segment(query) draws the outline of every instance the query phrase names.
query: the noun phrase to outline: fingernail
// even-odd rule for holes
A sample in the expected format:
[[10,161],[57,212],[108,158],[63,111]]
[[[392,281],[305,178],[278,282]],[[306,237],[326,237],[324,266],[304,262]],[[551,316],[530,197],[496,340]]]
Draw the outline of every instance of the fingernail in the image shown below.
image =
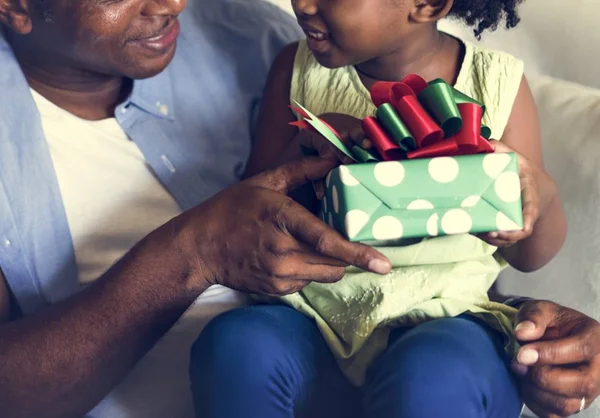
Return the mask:
[[368,269],[373,272],[379,274],[383,275],[388,273],[391,269],[391,264],[387,261],[386,261],[379,259],[373,259],[369,262],[368,267]]
[[491,232],[487,235],[491,238],[496,238],[498,237],[498,233],[496,232]]
[[539,359],[539,355],[537,351],[532,349],[525,349],[521,351],[520,351],[518,355],[517,354],[517,359],[519,363],[526,366],[535,364],[538,360]]
[[512,363],[511,366],[512,371],[517,375],[521,376],[525,376],[527,374],[528,368],[527,366],[522,364],[516,363]]
[[517,332],[521,330],[532,330],[536,328],[535,324],[533,322],[529,321],[524,321],[520,323],[515,327],[515,332]]

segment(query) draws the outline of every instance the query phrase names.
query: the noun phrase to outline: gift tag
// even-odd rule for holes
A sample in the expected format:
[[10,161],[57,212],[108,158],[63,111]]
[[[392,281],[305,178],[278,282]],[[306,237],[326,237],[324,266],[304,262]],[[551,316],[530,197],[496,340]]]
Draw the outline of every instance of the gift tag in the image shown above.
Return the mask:
[[331,129],[322,121],[297,102],[294,104],[300,109],[308,116],[305,120],[312,127],[320,134],[331,143],[339,150],[352,160],[356,162],[357,161],[351,151]]

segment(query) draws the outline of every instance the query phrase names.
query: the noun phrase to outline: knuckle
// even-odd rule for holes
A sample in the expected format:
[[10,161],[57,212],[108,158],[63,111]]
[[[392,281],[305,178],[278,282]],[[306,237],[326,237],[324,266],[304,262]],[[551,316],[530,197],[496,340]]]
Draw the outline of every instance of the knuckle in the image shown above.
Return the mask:
[[578,399],[569,399],[564,402],[564,409],[562,410],[563,414],[562,416],[565,417],[570,417],[578,413],[579,412],[580,404],[580,400]]
[[568,417],[574,414],[578,409],[578,405],[574,409],[574,402],[570,399],[560,397],[556,397],[554,401],[555,410],[561,418],[564,417]]
[[266,283],[265,289],[265,293],[279,296],[287,294],[290,287],[288,283],[283,280],[276,279],[272,279]]
[[358,244],[353,252],[353,257],[352,264],[355,266],[363,266],[368,264],[368,254],[370,250],[367,246],[362,244]]
[[585,396],[587,399],[591,399],[595,397],[597,393],[598,388],[598,384],[595,379],[590,378],[592,377],[586,376],[582,383],[581,394],[581,396]]
[[265,211],[265,217],[263,220],[267,222],[271,221],[275,223],[279,229],[285,229],[287,215],[292,208],[295,204],[291,198],[284,196],[279,204],[276,208],[274,212],[270,211]]
[[282,280],[276,282],[275,287],[275,294],[281,296],[296,292],[296,287],[293,285]]
[[328,274],[327,279],[328,282],[334,283],[339,281],[343,278],[345,274],[345,270],[342,266],[338,268],[334,268],[332,269],[330,274]]
[[531,368],[530,369],[530,378],[532,382],[533,383],[538,387],[542,388],[546,387],[548,383],[547,374],[546,372],[547,368],[543,367],[533,367]]
[[[288,255],[292,251],[289,247],[287,243],[281,240],[277,239],[269,240],[265,245],[265,249],[268,253],[273,255],[276,261],[281,257]],[[274,261],[273,263],[272,265],[274,265]]]
[[558,353],[557,352],[556,348],[554,346],[550,345],[543,348],[543,349],[539,348],[537,349],[539,356],[540,360],[546,363],[550,364],[554,364],[556,361]]
[[580,354],[584,359],[589,360],[593,358],[595,350],[592,348],[592,344],[591,337],[588,333],[587,335],[583,336],[580,344],[579,345]]
[[288,278],[293,275],[294,272],[289,263],[286,262],[285,257],[279,257],[275,259],[270,263],[270,268],[269,273],[275,278],[279,280]]
[[322,254],[326,254],[330,252],[329,251],[333,246],[334,242],[333,241],[334,239],[332,235],[328,234],[320,234],[317,239],[317,241],[315,244],[315,248],[318,252]]

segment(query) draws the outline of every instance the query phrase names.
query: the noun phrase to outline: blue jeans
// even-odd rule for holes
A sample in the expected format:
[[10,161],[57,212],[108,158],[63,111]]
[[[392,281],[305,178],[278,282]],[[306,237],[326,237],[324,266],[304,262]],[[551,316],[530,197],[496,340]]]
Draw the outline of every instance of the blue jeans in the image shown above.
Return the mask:
[[518,418],[521,407],[518,390],[506,364],[500,336],[475,319],[465,316],[435,320],[410,329],[396,330],[391,335],[388,348],[370,367],[365,385],[361,388],[353,387],[342,375],[336,362],[313,320],[286,306],[260,305],[224,313],[210,323],[193,346],[190,371],[197,418],[359,418]]

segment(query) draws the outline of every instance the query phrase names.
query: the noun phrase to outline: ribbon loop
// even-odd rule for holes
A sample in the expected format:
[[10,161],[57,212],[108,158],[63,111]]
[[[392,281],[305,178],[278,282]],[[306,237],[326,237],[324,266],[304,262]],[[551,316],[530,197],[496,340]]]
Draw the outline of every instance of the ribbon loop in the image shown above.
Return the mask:
[[428,112],[433,115],[435,119],[439,122],[440,126],[444,132],[444,136],[447,138],[459,132],[463,126],[463,121],[456,102],[455,102],[452,89],[448,84],[444,83],[436,82],[425,89],[419,94],[418,98]]
[[[443,79],[437,79],[428,83],[418,75],[412,73],[399,82],[375,82],[370,89],[371,98],[377,109],[374,117],[367,117],[362,122],[363,129],[383,161],[398,160],[404,158],[428,158],[494,152],[493,148],[488,141],[491,135],[491,129],[481,123],[486,108],[483,104],[450,86]],[[341,137],[334,129],[300,106],[293,109],[303,116],[304,120],[290,123],[302,129],[312,129],[322,134],[344,153],[359,162],[371,162],[377,157],[355,145],[350,150],[340,141]]]
[[486,141],[491,135],[491,130],[481,122],[486,109],[481,103],[450,86],[441,78],[428,83],[417,75],[411,74],[399,83],[383,82],[375,83],[371,90],[372,99],[377,106],[376,119],[368,124],[380,123],[379,131],[373,125],[368,128],[374,132],[383,131],[406,152],[406,158],[430,158],[441,156],[462,155],[489,152],[493,152],[493,147]]
[[391,104],[385,103],[376,110],[376,117],[385,130],[398,144],[405,151],[413,150],[417,148],[416,142],[409,129],[400,118]]
[[399,144],[392,140],[381,127],[374,117],[367,117],[362,122],[362,127],[368,138],[370,138],[373,144],[384,161],[390,161],[402,159],[403,152]]

